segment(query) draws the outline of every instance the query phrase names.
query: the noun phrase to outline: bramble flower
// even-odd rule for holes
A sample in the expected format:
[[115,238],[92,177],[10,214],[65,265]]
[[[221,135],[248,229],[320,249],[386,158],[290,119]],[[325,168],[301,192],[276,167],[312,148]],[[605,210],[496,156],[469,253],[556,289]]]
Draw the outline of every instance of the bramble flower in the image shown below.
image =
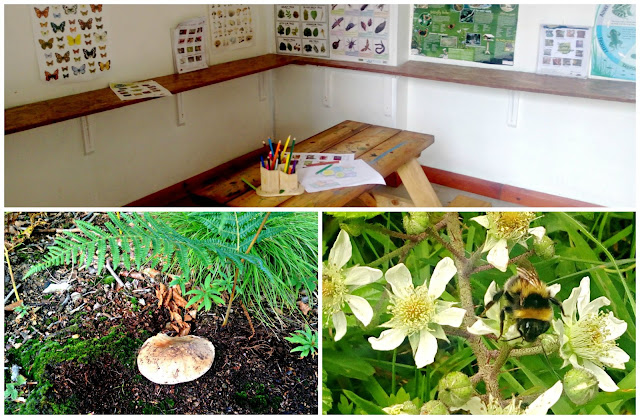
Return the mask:
[[471,218],[488,230],[484,246],[482,252],[488,251],[487,261],[502,272],[506,271],[509,258],[509,248],[518,243],[526,247],[526,240],[532,235],[538,240],[542,240],[546,231],[544,227],[529,228],[530,223],[536,218],[535,212],[490,212],[485,215]]
[[585,368],[596,376],[600,389],[609,392],[616,391],[618,387],[605,371],[604,367],[623,369],[630,358],[628,354],[618,347],[616,341],[627,329],[627,323],[615,317],[612,312],[599,312],[600,308],[611,303],[606,297],[599,297],[590,302],[590,277],[584,277],[581,281],[580,286],[573,289],[571,295],[562,304],[565,315],[559,320],[554,320],[552,324],[560,339],[560,354],[564,361],[562,368],[570,364],[575,368]]
[[437,338],[449,341],[440,325],[447,325],[459,328],[466,312],[463,308],[452,307],[457,303],[438,300],[444,291],[447,284],[457,271],[452,258],[446,257],[439,262],[435,268],[428,286],[426,279],[423,285],[414,287],[410,273],[407,267],[402,263],[395,266],[387,271],[385,277],[392,288],[388,310],[393,316],[391,320],[380,326],[390,328],[382,332],[378,338],[370,337],[369,341],[375,350],[391,350],[397,348],[407,336],[412,348],[416,366],[420,368],[432,363],[438,348]]
[[[500,304],[496,303],[485,313],[486,318],[480,318],[471,326],[466,329],[471,333],[477,335],[484,335],[493,334],[496,336],[500,336],[500,313],[501,309]],[[502,338],[506,340],[511,344],[518,343],[518,338],[521,334],[518,330],[515,323],[505,320],[505,329]],[[484,299],[484,306],[490,303],[498,290],[496,283],[492,281],[485,294]],[[551,297],[555,297],[561,288],[560,284],[555,284],[548,287],[549,292]]]
[[373,316],[373,311],[366,299],[350,294],[353,290],[365,285],[372,283],[382,277],[382,271],[373,268],[356,266],[344,269],[344,267],[351,258],[352,254],[352,246],[349,236],[345,231],[341,230],[331,250],[327,261],[323,263],[322,281],[323,311],[327,316],[331,316],[336,332],[334,339],[338,341],[345,335],[347,328],[347,321],[343,309],[345,304],[349,305],[354,315],[367,327]]
[[523,409],[521,405],[522,402],[512,398],[510,403],[505,406],[501,405],[499,400],[494,399],[490,394],[488,404],[478,397],[473,397],[464,405],[459,408],[468,411],[473,415],[546,415],[549,409],[558,401],[562,394],[563,389],[562,382],[558,381],[556,384],[542,394],[527,407]]
[[382,408],[383,411],[389,415],[419,415],[420,411],[414,403],[410,401],[406,401],[406,402],[398,404],[393,405],[388,407]]

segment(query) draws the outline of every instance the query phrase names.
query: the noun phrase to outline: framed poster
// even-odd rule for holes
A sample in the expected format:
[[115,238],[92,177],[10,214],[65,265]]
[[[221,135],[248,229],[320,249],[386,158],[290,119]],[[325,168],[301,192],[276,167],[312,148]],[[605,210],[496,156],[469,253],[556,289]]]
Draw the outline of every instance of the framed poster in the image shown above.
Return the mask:
[[515,4],[490,4],[478,5],[454,4],[450,5],[438,4],[415,5],[412,17],[411,54],[415,56],[421,56],[468,61],[491,64],[512,66],[514,62],[515,41],[519,6]]
[[636,4],[607,4],[599,6],[596,16],[594,31],[591,75],[601,77],[635,81],[636,67]]
[[591,31],[591,27],[551,25],[541,25],[539,47],[539,52],[537,68],[538,73],[545,74],[586,78],[589,72]]

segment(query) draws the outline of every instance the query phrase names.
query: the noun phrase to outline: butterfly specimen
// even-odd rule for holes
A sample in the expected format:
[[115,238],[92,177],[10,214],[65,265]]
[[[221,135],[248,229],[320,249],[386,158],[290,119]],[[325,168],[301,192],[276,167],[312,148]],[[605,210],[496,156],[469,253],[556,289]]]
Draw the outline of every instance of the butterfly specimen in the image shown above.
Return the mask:
[[41,39],[39,39],[39,42],[43,50],[47,48],[53,48],[53,44],[54,38],[51,38],[47,41],[45,41]]
[[96,71],[96,69],[90,69],[90,71],[89,69],[90,73],[95,73]]
[[94,67],[95,65],[95,61],[93,62],[88,62],[89,66],[90,67]]
[[91,45],[92,43],[92,41],[85,41],[86,46],[87,45]]
[[76,4],[77,5],[70,6],[64,5],[62,6],[65,12],[65,14],[75,14],[77,13],[78,5]]
[[69,67],[67,66],[63,66],[65,67],[61,67],[62,71],[65,72],[63,71],[68,71],[69,69]]
[[64,39],[64,37],[56,37],[56,38],[58,42],[62,42]]
[[91,58],[95,58],[96,56],[96,49],[95,47],[90,50],[83,49],[83,51],[85,59]]
[[90,5],[92,12],[102,12],[102,4],[98,4],[96,5]]
[[67,36],[68,44],[71,46],[75,44],[81,45],[81,36],[80,34],[75,37],[75,38],[71,36]]
[[109,70],[110,68],[110,60],[104,63],[102,62],[99,62],[99,66],[101,71]]
[[100,56],[103,58],[107,57],[107,53],[102,54],[101,52]]
[[52,61],[47,61],[46,64],[48,66],[52,66],[54,62]]
[[93,18],[90,18],[86,21],[84,21],[80,19],[78,19],[78,22],[82,30],[89,29],[93,28],[92,27],[92,24]]
[[58,78],[59,70],[54,71],[56,72],[50,73],[46,71],[45,70],[45,75],[46,81],[50,81],[52,79],[57,80]]
[[47,18],[48,16],[49,11],[49,7],[47,7],[43,10],[42,11],[35,7],[34,6],[34,10],[38,18],[42,18],[43,17]]
[[94,39],[95,39],[97,43],[102,43],[106,41],[107,35],[107,31],[106,31],[102,33],[95,32],[93,33]]
[[65,45],[63,44],[58,44],[58,48],[61,49],[65,49]]
[[41,31],[42,36],[45,36],[49,34],[49,30],[45,31]]
[[80,57],[74,57],[74,60],[77,62],[81,61],[82,58]]
[[53,17],[56,18],[61,18],[61,13],[53,13]]
[[63,78],[69,78],[69,74],[63,74]]
[[62,21],[60,24],[56,25],[55,23],[51,22],[50,23],[51,26],[54,32],[54,33],[59,32],[64,32],[65,26],[66,21]]
[[53,57],[53,54],[51,53],[45,53],[44,55],[46,59],[49,59]]
[[102,22],[102,17],[96,17],[95,20],[96,18],[96,22]]
[[76,20],[74,19],[72,20],[70,20],[68,21],[70,25],[75,24],[76,22]]
[[78,67],[72,66],[72,70],[74,74],[74,75],[83,74],[85,73],[86,66],[84,63],[82,66]]
[[73,49],[73,53],[75,54],[79,54],[79,49]]
[[98,48],[101,50],[105,50],[106,49],[106,45],[104,46],[99,46]]
[[56,53],[55,52],[56,58],[58,63],[67,62],[71,61],[70,60],[70,52],[68,51],[63,55]]
[[80,11],[81,15],[86,16],[88,14],[88,10],[86,11]]
[[102,29],[104,25],[96,25],[96,29]]
[[77,28],[78,27],[71,27],[69,28],[70,32],[76,32]]
[[87,39],[91,37],[91,34],[84,34],[84,38],[88,38]]

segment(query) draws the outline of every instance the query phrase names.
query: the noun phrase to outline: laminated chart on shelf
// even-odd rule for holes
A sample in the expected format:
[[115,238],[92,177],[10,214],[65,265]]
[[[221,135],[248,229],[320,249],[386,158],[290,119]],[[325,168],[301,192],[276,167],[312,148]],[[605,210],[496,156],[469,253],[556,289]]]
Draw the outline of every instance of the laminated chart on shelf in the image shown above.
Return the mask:
[[253,46],[255,37],[254,22],[251,5],[245,4],[217,4],[215,5],[209,5],[209,23],[211,38],[211,50],[215,52]]
[[391,24],[390,5],[356,4],[332,4],[330,14],[330,30],[331,58],[335,59],[380,64],[387,64],[390,58],[391,40],[390,42]]
[[30,5],[29,9],[32,19],[35,47],[39,68],[40,79],[49,83],[73,82],[93,79],[101,76],[111,69],[111,59],[109,49],[109,39],[106,20],[102,11],[108,7],[101,4],[83,5],[71,5],[49,4],[47,5]]
[[329,57],[328,5],[289,5],[275,5],[276,52],[282,54],[289,54],[322,57]]
[[411,38],[411,55],[470,61],[489,64],[506,65],[513,65],[514,59],[516,32],[519,6],[515,4],[505,4],[497,5],[485,4],[481,5],[451,4],[414,5]]
[[607,4],[599,6],[596,16],[593,41],[593,55],[590,75],[594,76],[636,81],[636,4]]
[[591,28],[580,26],[548,25],[541,25],[538,63],[537,72],[543,74],[577,77],[586,78],[589,71]]
[[179,74],[206,68],[208,67],[206,53],[206,17],[199,17],[181,23],[174,29],[172,43],[173,47],[174,65],[176,70]]

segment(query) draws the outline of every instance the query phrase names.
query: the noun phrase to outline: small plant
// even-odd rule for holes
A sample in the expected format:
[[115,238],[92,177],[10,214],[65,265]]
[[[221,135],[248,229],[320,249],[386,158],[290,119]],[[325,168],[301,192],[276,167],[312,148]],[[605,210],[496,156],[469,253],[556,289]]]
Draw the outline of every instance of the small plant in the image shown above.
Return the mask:
[[19,316],[17,317],[22,317],[28,314],[30,307],[23,304],[21,304],[14,309],[14,312]]
[[317,333],[311,330],[308,324],[304,330],[298,330],[289,337],[283,338],[293,344],[299,344],[289,352],[300,352],[300,358],[303,358],[310,354],[314,357],[317,352]]
[[185,295],[195,295],[187,302],[187,307],[188,307],[199,302],[203,303],[198,305],[198,310],[204,307],[208,312],[212,306],[212,302],[218,304],[224,304],[224,300],[220,296],[220,289],[213,286],[212,281],[213,275],[209,274],[206,278],[202,287],[202,289],[193,289],[185,293]]
[[6,384],[6,389],[4,394],[5,400],[15,401],[17,398],[18,400],[19,392],[18,388],[26,384],[26,379],[23,375],[18,375],[16,382]]

